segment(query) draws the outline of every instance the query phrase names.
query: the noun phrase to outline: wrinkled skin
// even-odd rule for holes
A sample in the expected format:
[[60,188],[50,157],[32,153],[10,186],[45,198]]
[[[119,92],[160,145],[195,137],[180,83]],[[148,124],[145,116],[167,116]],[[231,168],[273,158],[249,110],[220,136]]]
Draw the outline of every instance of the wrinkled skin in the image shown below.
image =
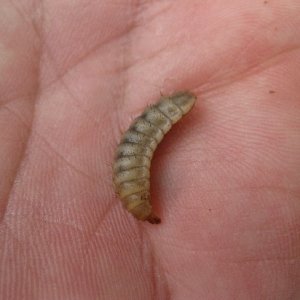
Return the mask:
[[[0,208],[1,216],[0,239],[0,299],[7,299],[209,299],[300,299],[300,49],[300,6],[298,0],[260,1],[127,1],[123,0],[101,1],[3,1],[0,6]],[[197,94],[198,100],[193,111],[174,127],[156,151],[152,166],[152,194],[155,210],[163,220],[159,226],[138,222],[124,210],[114,194],[111,181],[113,154],[122,132],[141,111],[161,95],[188,88]]]

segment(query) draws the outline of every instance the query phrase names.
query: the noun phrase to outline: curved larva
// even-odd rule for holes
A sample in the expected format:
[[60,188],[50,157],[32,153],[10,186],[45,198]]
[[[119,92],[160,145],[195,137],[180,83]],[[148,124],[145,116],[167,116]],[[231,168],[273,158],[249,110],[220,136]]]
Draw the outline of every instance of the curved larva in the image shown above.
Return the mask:
[[121,199],[125,208],[139,220],[147,221],[153,224],[160,223],[160,218],[153,213],[150,198],[150,169],[152,157],[156,148],[163,138],[166,133],[171,129],[172,125],[179,121],[183,116],[191,110],[196,100],[196,96],[190,92],[185,91],[176,93],[168,97],[162,97],[158,103],[146,109],[142,115],[135,120],[130,127],[124,134],[116,151],[115,161],[113,167],[113,178],[115,190],[118,195]]

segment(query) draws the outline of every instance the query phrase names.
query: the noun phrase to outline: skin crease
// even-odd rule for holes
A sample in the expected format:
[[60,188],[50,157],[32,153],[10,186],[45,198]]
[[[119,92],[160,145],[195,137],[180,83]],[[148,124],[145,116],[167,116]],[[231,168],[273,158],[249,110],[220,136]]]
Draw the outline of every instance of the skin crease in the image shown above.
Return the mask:
[[[300,50],[300,6],[298,0],[258,1],[97,1],[4,1],[0,4],[0,217],[0,299],[300,299],[300,293],[300,117]],[[111,168],[115,148],[122,133],[143,108],[165,94],[184,89],[192,90],[198,97],[196,105],[183,121],[174,126],[156,151],[152,166],[151,194],[155,209],[164,222],[156,226],[137,221],[123,209],[113,190]]]

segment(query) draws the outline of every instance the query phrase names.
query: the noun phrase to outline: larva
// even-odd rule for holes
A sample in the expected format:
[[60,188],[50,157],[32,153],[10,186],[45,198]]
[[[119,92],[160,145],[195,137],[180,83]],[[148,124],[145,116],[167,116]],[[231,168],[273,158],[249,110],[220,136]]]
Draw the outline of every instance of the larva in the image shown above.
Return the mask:
[[168,97],[163,97],[154,105],[147,108],[142,115],[135,119],[129,128],[124,134],[116,150],[115,159],[113,166],[113,179],[115,190],[122,201],[125,208],[139,220],[147,221],[153,224],[157,224],[161,221],[152,210],[150,198],[150,172],[151,160],[156,148],[163,138],[166,133],[171,129],[172,125],[179,121],[183,116],[191,110],[196,100],[196,96],[189,91],[178,92]]

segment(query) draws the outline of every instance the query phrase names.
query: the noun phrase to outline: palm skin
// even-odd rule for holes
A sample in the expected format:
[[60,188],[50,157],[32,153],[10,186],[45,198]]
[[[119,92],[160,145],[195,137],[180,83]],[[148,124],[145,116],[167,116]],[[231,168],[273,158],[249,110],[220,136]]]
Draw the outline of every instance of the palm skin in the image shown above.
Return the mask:
[[[2,1],[0,9],[0,75],[1,106],[0,111],[0,208],[1,216],[0,239],[0,299],[300,299],[300,155],[300,103],[299,99],[300,57],[300,7],[297,1],[186,1],[125,1],[66,1],[20,2]],[[152,167],[151,189],[155,210],[162,219],[161,225],[152,225],[136,221],[124,210],[114,193],[111,181],[114,150],[122,133],[134,117],[163,94],[183,89],[190,89],[199,96],[195,108],[166,137],[156,152]]]

